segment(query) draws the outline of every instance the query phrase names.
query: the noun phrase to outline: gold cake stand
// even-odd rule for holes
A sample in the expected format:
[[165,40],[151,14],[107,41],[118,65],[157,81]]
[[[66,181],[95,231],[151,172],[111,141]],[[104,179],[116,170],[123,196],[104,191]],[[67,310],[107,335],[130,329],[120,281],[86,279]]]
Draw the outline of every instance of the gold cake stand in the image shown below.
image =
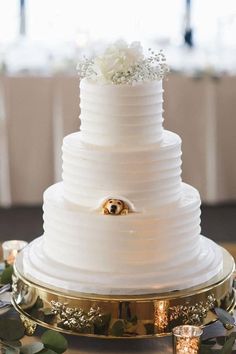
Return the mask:
[[223,248],[223,268],[222,272],[207,282],[198,286],[183,290],[148,295],[122,296],[101,295],[70,292],[60,289],[52,289],[48,286],[43,286],[40,282],[27,279],[22,270],[17,268],[17,262],[14,270],[13,283],[13,305],[20,314],[28,333],[32,335],[38,324],[44,327],[70,334],[106,338],[142,338],[169,335],[173,327],[182,324],[191,324],[204,326],[218,319],[214,312],[214,307],[220,307],[230,312],[235,307],[235,295],[233,287],[233,279],[235,267],[233,257]]

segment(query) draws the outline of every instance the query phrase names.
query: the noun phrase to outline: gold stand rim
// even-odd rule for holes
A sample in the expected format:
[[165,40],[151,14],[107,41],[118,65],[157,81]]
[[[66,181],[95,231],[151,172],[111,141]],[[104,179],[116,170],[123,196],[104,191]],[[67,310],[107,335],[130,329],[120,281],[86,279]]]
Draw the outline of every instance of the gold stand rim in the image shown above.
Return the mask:
[[[121,336],[103,335],[99,335],[79,333],[57,327],[52,326],[30,315],[26,312],[22,310],[22,308],[18,306],[13,297],[12,302],[15,309],[19,314],[23,322],[26,320],[28,323],[25,324],[26,330],[27,335],[33,335],[36,329],[37,325],[39,325],[45,328],[54,330],[65,334],[79,336],[84,336],[94,338],[94,337],[104,339],[144,339],[156,337],[164,337],[171,336],[173,332],[157,333],[149,335],[146,334],[142,335],[142,334],[134,336],[125,336],[119,337]],[[235,308],[236,304],[236,293],[235,293],[234,297],[234,301],[232,301],[230,307],[226,309],[228,313],[232,312]],[[215,317],[208,323],[200,325],[204,328],[212,324],[217,321],[217,318]]]
[[233,287],[234,260],[228,252],[224,250],[224,265],[222,273],[214,283],[205,283],[200,286],[180,291],[174,291],[169,293],[144,295],[126,295],[122,296],[89,294],[81,293],[71,295],[66,291],[51,289],[43,285],[37,284],[26,277],[15,266],[13,280],[13,306],[25,318],[44,327],[70,334],[82,336],[106,338],[149,338],[170,335],[173,327],[182,324],[192,324],[205,326],[217,320],[216,315],[211,311],[215,307],[220,307],[231,312],[235,305],[235,295]]

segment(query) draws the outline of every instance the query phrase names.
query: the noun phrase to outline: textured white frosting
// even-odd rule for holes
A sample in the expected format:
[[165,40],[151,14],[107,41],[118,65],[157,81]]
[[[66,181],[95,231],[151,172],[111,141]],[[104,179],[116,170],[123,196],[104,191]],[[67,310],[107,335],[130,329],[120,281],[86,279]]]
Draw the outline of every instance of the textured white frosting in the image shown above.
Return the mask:
[[35,240],[28,246],[24,250],[23,268],[25,276],[37,283],[43,284],[52,288],[60,288],[64,290],[87,293],[103,294],[107,295],[111,294],[122,295],[131,295],[149,294],[186,289],[207,282],[222,271],[222,249],[212,241],[202,236],[199,236],[199,252],[195,259],[186,263],[180,267],[180,271],[175,265],[170,264],[168,270],[166,267],[166,272],[160,271],[155,273],[155,268],[152,274],[147,275],[147,273],[139,272],[135,274],[127,272],[104,272],[81,270],[74,265],[70,266],[64,264],[59,257],[55,260],[47,256],[43,250],[43,236]]
[[87,281],[92,282],[96,277],[105,283],[109,280],[111,288],[127,287],[132,289],[134,284],[140,288],[164,291],[167,286],[171,289],[189,287],[198,279],[207,280],[219,271],[222,261],[219,250],[217,260],[215,256],[216,251],[209,247],[210,243],[203,242],[200,232],[200,200],[198,192],[191,186],[184,184],[182,196],[178,202],[168,206],[157,209],[153,212],[143,213],[132,213],[124,217],[120,216],[105,216],[95,211],[91,212],[86,208],[79,207],[65,201],[63,197],[63,185],[59,183],[47,189],[44,195],[44,225],[43,252],[46,258],[77,270],[81,275],[84,271],[88,277]]
[[93,144],[104,146],[111,146],[116,145],[130,147],[132,148],[138,145],[142,145],[155,143],[161,140],[163,131],[162,122],[163,122],[162,113],[162,92],[162,81],[155,81],[147,83],[139,83],[131,85],[104,85],[95,83],[86,79],[82,79],[80,85],[80,104],[81,112],[80,116],[81,124],[81,137],[82,141]]
[[114,272],[127,271],[134,274],[138,272],[147,273],[154,271],[162,272],[171,264],[176,266],[189,259],[194,259],[199,252],[200,216],[200,200],[198,192],[188,185],[183,185],[183,195],[178,203],[159,208],[149,213],[131,213],[126,216],[105,216],[98,210],[93,211],[66,202],[63,197],[63,187],[60,183],[50,187],[44,194],[44,229],[45,233],[44,246],[44,252],[52,259],[61,259],[62,263],[72,266],[76,264],[79,269],[86,269],[91,271]]
[[164,131],[162,142],[143,147],[137,147],[131,150],[114,147],[110,148],[96,146],[91,144],[87,144],[82,141],[80,133],[75,133],[68,136],[64,139],[63,146],[63,172],[64,194],[65,198],[73,203],[89,207],[93,209],[100,205],[102,200],[109,196],[117,196],[128,199],[134,206],[137,211],[156,208],[162,205],[176,201],[180,198],[181,192],[181,140],[178,135],[168,131]]
[[[222,269],[222,251],[216,244],[200,235],[200,195],[194,188],[181,182],[181,139],[175,134],[162,129],[162,85],[161,81],[133,85],[105,85],[92,83],[87,80],[81,80],[81,132],[72,134],[65,138],[63,144],[63,181],[48,188],[44,194],[44,236],[32,244],[25,252],[25,267],[28,273],[46,283],[71,290],[107,294],[143,294],[184,289],[208,281]],[[129,202],[133,207],[133,212],[123,216],[103,215],[101,211],[102,202],[108,197],[122,199]]]

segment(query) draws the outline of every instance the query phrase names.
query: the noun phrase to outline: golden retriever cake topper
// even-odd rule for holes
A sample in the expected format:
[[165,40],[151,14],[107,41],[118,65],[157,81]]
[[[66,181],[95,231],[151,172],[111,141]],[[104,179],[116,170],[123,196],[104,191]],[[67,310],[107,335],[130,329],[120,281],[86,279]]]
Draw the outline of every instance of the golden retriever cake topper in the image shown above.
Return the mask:
[[102,213],[105,215],[125,215],[129,213],[129,207],[127,203],[122,200],[118,199],[114,199],[110,198],[111,199],[106,200],[103,205],[102,208]]

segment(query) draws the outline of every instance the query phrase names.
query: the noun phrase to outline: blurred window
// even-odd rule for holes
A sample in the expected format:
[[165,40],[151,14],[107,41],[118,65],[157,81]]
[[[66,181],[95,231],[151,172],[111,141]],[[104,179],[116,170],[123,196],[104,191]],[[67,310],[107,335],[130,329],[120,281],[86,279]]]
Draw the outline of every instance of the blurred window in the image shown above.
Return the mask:
[[170,38],[174,40],[179,39],[181,32],[181,28],[180,23],[183,16],[183,0],[175,0],[174,11],[170,10],[173,5],[173,0],[143,0],[139,1],[129,0],[119,0],[119,2],[114,2],[110,0],[84,0],[80,1],[76,0],[28,0],[28,21],[29,35],[32,39],[47,40],[69,40],[86,41],[86,39],[94,41],[102,39],[109,40],[119,37],[124,37],[128,40],[138,39],[142,40],[148,38],[154,39],[157,37]]
[[[183,0],[175,0],[173,10],[173,0],[141,0],[137,1],[131,0],[121,0],[115,3],[109,0],[41,0],[25,0],[26,14],[26,33],[30,40],[39,40],[44,42],[57,41],[85,41],[88,39],[94,41],[102,39],[108,40],[123,36],[130,40],[135,38],[142,40],[146,38],[154,39],[159,36],[164,39],[169,38],[173,40],[180,40],[181,30],[181,23],[183,16]],[[10,41],[16,38],[18,33],[19,28],[20,0],[0,0],[0,42],[5,42]]]
[[[170,42],[177,45],[182,43],[184,25],[186,0],[137,0],[121,0],[117,2],[106,0],[25,0],[26,13],[26,32],[29,39],[42,41],[48,43],[55,41],[74,41],[82,43],[104,39],[109,40],[119,37],[124,37],[128,40],[138,39],[142,41],[148,39],[161,42]],[[224,42],[228,45],[236,45],[235,29],[236,25],[236,0],[190,0],[192,12],[191,19],[194,35],[194,40],[197,45],[203,46],[209,44],[213,41]],[[24,0],[0,0],[0,43],[6,43],[14,40],[18,35],[20,25],[19,21],[20,5]]]
[[0,0],[0,43],[6,44],[14,40],[18,34],[19,28],[19,0]]

